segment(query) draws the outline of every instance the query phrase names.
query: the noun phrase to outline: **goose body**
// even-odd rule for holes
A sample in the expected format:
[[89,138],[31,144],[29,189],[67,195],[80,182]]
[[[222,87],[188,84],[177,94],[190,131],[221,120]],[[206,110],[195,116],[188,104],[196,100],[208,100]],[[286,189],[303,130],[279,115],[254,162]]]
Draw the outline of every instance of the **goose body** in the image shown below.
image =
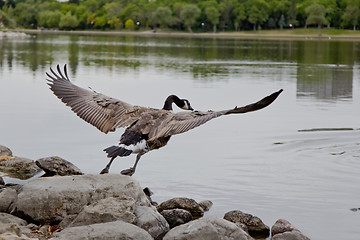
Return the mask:
[[[261,109],[272,103],[282,91],[282,89],[270,95],[255,103],[247,105],[243,107],[236,107],[230,110],[201,112],[193,110],[188,100],[179,98],[175,95],[170,95],[166,100],[162,109],[158,109],[135,106],[114,98],[109,97],[97,92],[81,88],[71,83],[67,73],[66,64],[63,73],[57,64],[57,73],[50,67],[50,73],[46,73],[48,77],[47,81],[50,88],[57,97],[68,106],[81,118],[94,126],[104,133],[114,131],[118,128],[122,128],[127,127],[121,137],[118,145],[109,147],[104,150],[111,160],[100,173],[107,173],[114,159],[118,156],[122,157],[132,154],[137,154],[136,160],[133,167],[122,171],[122,174],[132,175],[135,171],[138,162],[141,156],[149,151],[165,146],[172,136],[178,134],[182,133],[199,126],[212,119],[223,115],[244,113]],[[174,102],[180,109],[189,110],[176,113],[172,112],[172,105]]]

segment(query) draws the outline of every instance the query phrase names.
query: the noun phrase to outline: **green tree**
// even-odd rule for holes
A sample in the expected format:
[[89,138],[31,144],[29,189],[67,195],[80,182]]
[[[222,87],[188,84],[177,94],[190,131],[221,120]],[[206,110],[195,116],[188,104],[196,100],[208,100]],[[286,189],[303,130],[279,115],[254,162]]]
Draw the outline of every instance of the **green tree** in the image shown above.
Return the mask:
[[184,6],[180,13],[180,16],[186,28],[192,33],[192,31],[191,26],[194,25],[197,19],[200,15],[200,10],[196,5],[190,4],[188,4]]
[[76,16],[71,15],[71,12],[68,12],[68,13],[62,16],[59,23],[59,27],[62,29],[72,29],[76,28],[79,24],[78,19],[77,20]]
[[5,26],[9,28],[12,28],[16,26],[16,24],[15,20],[10,17],[8,13],[4,11],[0,11],[0,29],[1,27],[1,26]]
[[155,24],[159,24],[161,28],[166,28],[174,23],[174,21],[170,7],[166,6],[167,7],[158,7],[153,13],[153,20]]
[[269,15],[270,8],[268,3],[263,0],[249,0],[247,3],[247,12],[248,20],[252,25],[253,23],[253,30],[256,30],[258,25],[260,25],[266,21],[268,19]]
[[238,4],[235,8],[233,12],[235,14],[234,27],[236,31],[237,31],[242,24],[243,20],[247,19],[246,18],[245,8],[243,4]]
[[209,21],[213,26],[213,31],[215,34],[216,30],[216,26],[219,22],[219,18],[220,14],[218,10],[213,6],[209,6],[211,7],[206,7],[205,11],[207,18]]
[[125,20],[133,19],[133,21],[140,21],[142,17],[143,14],[141,10],[138,6],[133,3],[130,3],[122,10],[121,15],[122,15],[122,19]]
[[37,26],[37,15],[40,9],[38,7],[35,1],[31,0],[21,2],[17,4],[16,5],[14,9],[14,16],[16,23],[22,26],[34,28]]
[[95,17],[94,22],[94,27],[97,28],[101,28],[103,29],[107,23],[107,16],[105,15],[101,15],[103,16],[99,16]]
[[298,26],[298,22],[296,18],[297,11],[296,4],[296,0],[291,0],[291,4],[288,11],[289,19],[289,25],[290,23],[292,28],[294,28],[297,24]]
[[314,24],[318,26],[318,35],[321,36],[321,27],[323,24],[327,24],[328,22],[325,17],[326,12],[327,14],[327,10],[323,5],[317,4],[315,3],[306,8],[305,13],[306,11],[307,17],[306,24],[309,25],[310,25]]
[[226,29],[230,29],[231,25],[232,27],[231,18],[231,14],[237,2],[236,0],[222,0],[224,1],[220,1],[219,8],[221,14],[221,18],[220,27],[223,31]]
[[285,24],[285,19],[284,15],[281,15],[280,20],[279,18],[278,24],[281,30],[282,30],[286,23]]
[[132,19],[128,19],[125,23],[125,29],[130,30],[134,30],[135,26],[134,21]]
[[356,26],[357,26],[359,22],[360,10],[360,1],[358,0],[349,0],[347,3],[347,5],[344,13],[342,17],[343,22],[342,25],[344,26],[348,25],[352,25],[354,31],[356,30]]
[[37,17],[38,25],[49,28],[57,28],[59,27],[59,23],[62,16],[61,12],[59,11],[43,11],[39,13]]

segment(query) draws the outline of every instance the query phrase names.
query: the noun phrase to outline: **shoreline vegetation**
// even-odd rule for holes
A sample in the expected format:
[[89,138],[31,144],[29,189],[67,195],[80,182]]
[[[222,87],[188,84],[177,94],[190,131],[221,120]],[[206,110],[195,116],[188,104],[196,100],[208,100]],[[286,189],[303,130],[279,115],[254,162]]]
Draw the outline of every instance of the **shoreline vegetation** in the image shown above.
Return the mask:
[[317,29],[298,29],[276,30],[241,31],[237,32],[219,32],[215,33],[209,32],[202,32],[192,33],[188,32],[159,30],[155,31],[150,30],[138,31],[111,31],[89,30],[51,30],[45,29],[46,30],[37,29],[10,29],[6,30],[4,29],[1,31],[7,31],[20,32],[28,34],[59,34],[92,35],[138,36],[151,37],[176,37],[199,38],[207,38],[246,39],[256,39],[285,40],[289,39],[322,40],[353,40],[357,41],[360,40],[360,33],[349,30],[343,30],[333,29],[323,29],[320,37],[318,34]]

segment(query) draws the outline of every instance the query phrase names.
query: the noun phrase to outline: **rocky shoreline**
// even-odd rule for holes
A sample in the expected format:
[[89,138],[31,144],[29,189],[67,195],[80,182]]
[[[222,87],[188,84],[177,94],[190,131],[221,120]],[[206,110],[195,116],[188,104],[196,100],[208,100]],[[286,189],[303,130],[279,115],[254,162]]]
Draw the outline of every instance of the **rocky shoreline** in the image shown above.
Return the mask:
[[23,32],[13,31],[0,31],[0,40],[3,39],[18,39],[31,38],[32,36]]
[[59,157],[52,157],[42,158],[35,161],[25,158],[13,156],[11,150],[6,147],[0,145],[0,171],[10,175],[31,177],[44,170],[44,176],[31,179],[23,185],[6,184],[0,176],[0,239],[36,239],[40,240],[52,238],[57,239],[130,239],[159,240],[201,239],[212,240],[225,239],[229,240],[242,239],[247,240],[268,238],[270,234],[273,240],[289,239],[305,240],[309,239],[287,221],[281,218],[270,228],[264,224],[260,218],[238,210],[231,211],[225,214],[223,218],[215,217],[204,217],[204,212],[211,208],[212,203],[209,199],[198,203],[193,199],[181,197],[174,198],[159,204],[152,201],[151,192],[148,188],[142,189],[139,183],[135,178],[118,174],[106,174],[102,175],[84,174],[75,166],[69,162]]

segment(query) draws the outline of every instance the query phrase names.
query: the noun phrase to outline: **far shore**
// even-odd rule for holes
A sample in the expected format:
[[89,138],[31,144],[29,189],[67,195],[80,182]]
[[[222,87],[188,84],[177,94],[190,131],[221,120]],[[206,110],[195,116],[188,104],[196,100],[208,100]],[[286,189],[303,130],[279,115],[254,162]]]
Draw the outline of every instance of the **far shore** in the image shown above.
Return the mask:
[[341,30],[345,33],[336,34],[338,33],[332,34],[333,31],[324,29],[321,36],[318,36],[317,31],[311,29],[304,31],[302,29],[294,30],[286,29],[288,30],[270,30],[250,31],[228,32],[223,32],[211,33],[207,32],[201,33],[173,32],[160,30],[155,32],[151,30],[139,31],[107,31],[85,30],[76,30],[72,31],[58,30],[41,30],[21,29],[17,29],[12,31],[23,32],[29,34],[64,34],[87,35],[107,35],[130,36],[159,37],[178,37],[201,38],[213,38],[244,39],[257,39],[280,40],[302,39],[305,40],[341,40],[360,41],[360,31],[351,31]]

